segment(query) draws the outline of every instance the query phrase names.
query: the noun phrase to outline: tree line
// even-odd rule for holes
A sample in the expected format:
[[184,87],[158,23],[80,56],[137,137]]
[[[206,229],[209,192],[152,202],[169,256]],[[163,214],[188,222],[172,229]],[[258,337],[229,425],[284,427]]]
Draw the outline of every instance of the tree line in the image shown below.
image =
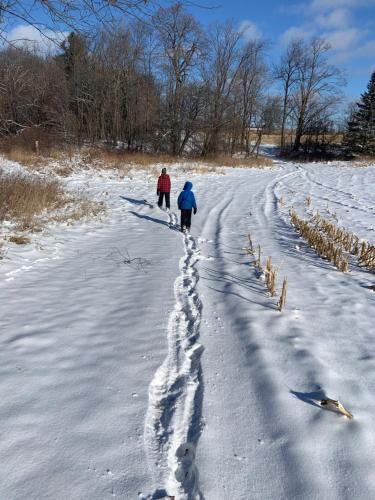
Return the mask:
[[277,64],[269,64],[267,56],[269,43],[261,39],[248,39],[245,32],[238,30],[229,22],[214,24],[204,30],[199,22],[180,2],[154,12],[147,23],[135,20],[125,26],[113,24],[111,30],[99,30],[90,34],[71,32],[54,55],[44,55],[25,47],[7,46],[0,51],[0,134],[5,137],[23,133],[25,129],[35,128],[52,133],[64,141],[79,144],[105,142],[134,151],[167,152],[173,155],[209,155],[243,153],[246,157],[257,152],[263,133],[281,132],[281,149],[282,153],[323,150],[328,147],[332,133],[337,130],[338,122],[334,118],[342,105],[342,88],[345,82],[341,72],[328,61],[330,46],[319,37],[308,41],[292,39]]

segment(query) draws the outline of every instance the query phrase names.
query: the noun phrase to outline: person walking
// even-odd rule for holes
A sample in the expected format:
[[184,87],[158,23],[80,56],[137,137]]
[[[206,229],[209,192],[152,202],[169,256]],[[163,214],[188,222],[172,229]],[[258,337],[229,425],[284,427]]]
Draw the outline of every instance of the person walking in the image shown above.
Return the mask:
[[159,196],[158,203],[159,208],[162,208],[163,203],[163,199],[165,196],[165,201],[167,212],[170,208],[170,196],[171,184],[170,177],[167,173],[166,168],[163,168],[160,175],[158,179],[157,188],[157,196]]
[[194,211],[194,216],[197,212],[197,207],[195,197],[192,191],[193,186],[191,182],[187,181],[184,186],[183,190],[180,194],[178,198],[178,207],[181,212],[181,232],[189,231],[191,226],[191,221],[192,211]]

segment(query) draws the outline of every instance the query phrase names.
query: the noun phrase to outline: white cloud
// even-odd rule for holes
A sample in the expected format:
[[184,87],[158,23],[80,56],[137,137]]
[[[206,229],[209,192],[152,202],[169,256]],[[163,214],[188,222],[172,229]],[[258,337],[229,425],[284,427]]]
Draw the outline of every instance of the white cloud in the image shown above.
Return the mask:
[[375,4],[375,0],[311,0],[307,2],[295,5],[295,8],[299,8],[301,14],[303,9],[303,20],[301,24],[289,28],[281,37],[281,41],[285,44],[289,43],[291,39],[296,38],[306,39],[312,36],[318,36],[327,40],[336,54],[340,54],[356,48],[369,35],[369,31],[358,26],[352,9],[359,6]]
[[353,46],[359,41],[362,35],[360,31],[355,28],[349,28],[351,29],[334,31],[327,33],[323,33],[322,36],[324,38],[329,42],[333,50],[338,51],[344,51]]
[[344,28],[350,25],[352,21],[350,13],[347,9],[335,9],[328,13],[318,15],[315,19],[316,24],[322,27],[327,29],[336,28]]
[[333,9],[340,8],[363,7],[368,6],[375,5],[375,0],[313,0],[310,5],[310,11],[321,11],[325,12]]
[[18,25],[7,33],[3,33],[3,36],[6,41],[17,47],[26,47],[31,50],[35,50],[36,52],[49,53],[54,53],[61,42],[68,36],[69,32],[55,32],[51,30],[44,30],[41,32],[36,28],[30,25]]
[[292,26],[282,34],[281,38],[281,42],[286,45],[291,41],[294,39],[307,39],[312,37],[315,33],[315,31],[311,29],[309,29],[303,26],[298,27],[296,26]]
[[336,54],[332,60],[333,63],[340,64],[347,63],[351,61],[363,61],[368,59],[372,60],[374,56],[375,50],[375,40],[370,40],[356,47],[351,50],[342,51],[341,53]]
[[348,73],[348,77],[352,79],[357,75],[371,75],[370,64],[374,65],[375,41],[371,28],[372,24],[371,13],[374,11],[365,9],[375,5],[375,0],[297,0],[297,3],[287,3],[288,9],[283,9],[283,14],[289,16],[293,15],[298,19],[298,23],[291,26],[281,37],[281,42],[287,44],[294,38],[300,38],[304,39],[316,36],[323,38],[329,42],[332,49],[327,55],[329,62],[334,65],[344,67]]
[[263,35],[255,23],[249,20],[245,20],[243,21],[242,21],[239,27],[239,31],[242,32],[245,39],[250,40],[259,38]]

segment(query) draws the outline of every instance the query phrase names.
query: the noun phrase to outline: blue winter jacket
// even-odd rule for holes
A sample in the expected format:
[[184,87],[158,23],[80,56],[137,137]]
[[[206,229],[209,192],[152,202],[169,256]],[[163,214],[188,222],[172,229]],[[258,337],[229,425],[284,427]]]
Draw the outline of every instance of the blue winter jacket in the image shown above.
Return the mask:
[[192,184],[190,181],[186,181],[183,190],[180,194],[178,198],[178,207],[180,210],[183,209],[190,210],[194,208],[195,209],[197,208],[194,194],[191,190],[192,188]]

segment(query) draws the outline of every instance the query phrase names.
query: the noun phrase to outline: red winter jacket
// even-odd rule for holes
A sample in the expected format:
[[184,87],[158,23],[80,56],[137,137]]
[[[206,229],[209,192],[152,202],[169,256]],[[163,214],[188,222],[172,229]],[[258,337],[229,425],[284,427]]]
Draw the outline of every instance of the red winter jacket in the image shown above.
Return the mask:
[[161,174],[158,179],[157,188],[157,192],[160,193],[169,193],[171,189],[171,183],[170,178],[168,174]]

